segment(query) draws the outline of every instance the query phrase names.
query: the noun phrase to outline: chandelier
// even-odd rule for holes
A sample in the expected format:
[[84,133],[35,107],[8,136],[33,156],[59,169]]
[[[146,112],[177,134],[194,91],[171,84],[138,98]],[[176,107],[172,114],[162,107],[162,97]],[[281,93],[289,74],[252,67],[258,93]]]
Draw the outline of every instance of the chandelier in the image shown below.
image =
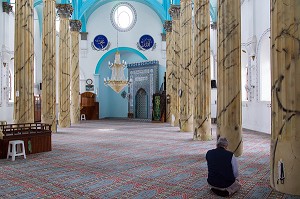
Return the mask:
[[120,54],[118,50],[118,35],[119,31],[117,28],[117,50],[115,54],[115,58],[113,63],[112,64],[109,60],[108,65],[108,66],[112,71],[111,78],[107,77],[107,78],[108,79],[104,78],[104,85],[106,86],[110,86],[114,91],[118,93],[122,90],[123,90],[125,86],[129,85],[130,82],[126,80],[124,73],[124,69],[125,70],[127,66],[126,61],[123,60],[121,63]]
[[109,77],[105,78],[104,79],[104,85],[106,86],[110,86],[115,92],[119,93],[123,88],[129,84],[129,81],[126,80],[124,73],[124,71],[127,66],[126,61],[123,60],[122,63],[120,59],[120,54],[117,49],[117,51],[115,54],[115,59],[113,63],[108,62],[108,67],[112,70],[112,74],[110,80]]

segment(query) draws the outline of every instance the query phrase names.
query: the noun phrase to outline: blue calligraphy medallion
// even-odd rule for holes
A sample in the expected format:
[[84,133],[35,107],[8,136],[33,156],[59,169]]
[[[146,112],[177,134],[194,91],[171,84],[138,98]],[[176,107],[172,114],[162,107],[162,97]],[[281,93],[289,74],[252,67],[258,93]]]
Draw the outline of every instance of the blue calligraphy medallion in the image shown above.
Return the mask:
[[107,47],[108,43],[108,39],[103,35],[97,35],[94,39],[93,43],[94,47],[100,50],[103,50]]
[[149,35],[143,35],[139,40],[139,44],[142,49],[147,50],[151,49],[154,45],[154,39]]

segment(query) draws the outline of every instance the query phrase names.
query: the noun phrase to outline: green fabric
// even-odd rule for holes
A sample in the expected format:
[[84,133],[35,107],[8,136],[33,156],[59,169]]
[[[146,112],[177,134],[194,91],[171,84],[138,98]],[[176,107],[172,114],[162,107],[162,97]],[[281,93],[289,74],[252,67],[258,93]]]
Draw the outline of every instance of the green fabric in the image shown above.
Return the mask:
[[29,153],[32,153],[32,149],[31,140],[28,140],[28,149]]
[[161,117],[160,102],[160,96],[155,96],[154,99],[154,108],[153,106],[154,114],[153,118],[155,121],[159,121]]

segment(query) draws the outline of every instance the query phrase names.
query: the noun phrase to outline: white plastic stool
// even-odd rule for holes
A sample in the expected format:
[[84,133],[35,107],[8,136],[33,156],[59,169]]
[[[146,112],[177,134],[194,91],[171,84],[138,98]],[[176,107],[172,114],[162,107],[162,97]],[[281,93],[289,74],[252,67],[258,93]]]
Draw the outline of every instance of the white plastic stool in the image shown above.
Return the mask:
[[81,114],[80,120],[81,119],[82,120],[86,120],[86,118],[85,114]]
[[[15,157],[18,156],[22,156],[23,154],[25,160],[26,158],[24,142],[23,140],[12,140],[14,141],[9,141],[9,143],[7,155],[7,158],[8,160],[10,155],[12,157],[12,161],[15,161]],[[17,150],[17,146],[18,148],[20,150]]]

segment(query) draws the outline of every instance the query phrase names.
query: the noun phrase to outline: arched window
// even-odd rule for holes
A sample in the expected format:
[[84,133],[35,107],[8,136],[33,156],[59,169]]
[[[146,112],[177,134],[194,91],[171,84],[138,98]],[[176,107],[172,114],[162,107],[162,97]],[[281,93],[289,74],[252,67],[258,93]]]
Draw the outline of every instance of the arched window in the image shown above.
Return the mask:
[[270,31],[267,31],[262,37],[259,50],[259,57],[260,77],[260,100],[263,101],[271,101],[271,78],[270,51]]
[[113,9],[111,13],[111,20],[114,27],[118,30],[122,32],[125,32],[131,30],[134,26],[136,22],[136,11],[132,5],[126,2],[122,2],[122,3],[117,4]]

